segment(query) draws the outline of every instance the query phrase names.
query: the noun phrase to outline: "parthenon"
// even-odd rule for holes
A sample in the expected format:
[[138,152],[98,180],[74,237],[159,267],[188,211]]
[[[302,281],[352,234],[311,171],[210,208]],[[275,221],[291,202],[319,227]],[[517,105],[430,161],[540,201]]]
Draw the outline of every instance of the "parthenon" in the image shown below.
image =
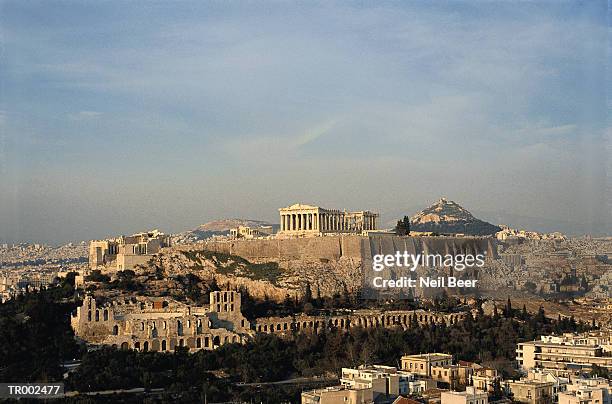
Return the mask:
[[378,214],[368,211],[362,211],[350,212],[333,209],[326,209],[315,206],[300,204],[295,204],[288,207],[279,209],[280,215],[280,234],[293,235],[301,235],[329,233],[360,233],[370,230],[376,230],[377,220]]

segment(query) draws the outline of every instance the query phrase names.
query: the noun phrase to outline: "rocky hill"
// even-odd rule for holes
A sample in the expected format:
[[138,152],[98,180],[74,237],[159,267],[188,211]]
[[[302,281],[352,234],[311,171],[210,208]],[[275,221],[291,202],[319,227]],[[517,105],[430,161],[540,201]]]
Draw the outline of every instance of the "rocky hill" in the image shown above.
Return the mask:
[[429,207],[411,217],[411,230],[421,232],[434,232],[442,234],[461,234],[481,236],[486,235],[491,235],[501,230],[499,226],[494,225],[476,218],[468,211],[455,202],[442,198]]

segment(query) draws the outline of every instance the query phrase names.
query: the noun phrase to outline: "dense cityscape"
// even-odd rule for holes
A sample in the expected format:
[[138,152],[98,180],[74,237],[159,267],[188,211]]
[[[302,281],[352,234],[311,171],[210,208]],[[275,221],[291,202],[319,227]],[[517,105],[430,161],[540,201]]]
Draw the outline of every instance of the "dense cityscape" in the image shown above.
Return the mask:
[[612,404],[612,130],[610,116],[610,0],[523,1],[483,0],[439,1],[164,1],[0,0],[0,403],[407,404]]
[[[158,230],[56,247],[26,244],[2,246],[3,337],[8,347],[11,334],[32,332],[36,309],[43,303],[54,315],[34,327],[54,327],[50,345],[38,346],[46,360],[25,366],[20,350],[6,351],[8,362],[1,370],[2,382],[62,381],[65,385],[64,401],[82,399],[163,402],[170,400],[217,402],[400,403],[484,404],[494,402],[603,404],[608,402],[612,367],[611,262],[612,238],[571,237],[513,230],[505,226],[490,236],[442,233],[444,223],[475,219],[459,205],[443,198],[427,209],[440,213],[428,219],[434,229],[428,229],[420,213],[390,229],[378,229],[375,222],[362,214],[298,204],[280,210],[281,224],[234,220],[214,222],[215,233],[196,230],[173,236]],[[366,272],[371,247],[365,245],[418,241],[432,251],[454,245],[456,255],[466,248],[494,249],[476,275],[481,284],[475,293],[464,288],[412,291],[406,297],[369,299],[362,296],[359,272]],[[200,372],[195,380],[181,371],[192,367]],[[19,339],[25,350],[30,342],[29,337]],[[62,347],[50,356],[49,347]]]

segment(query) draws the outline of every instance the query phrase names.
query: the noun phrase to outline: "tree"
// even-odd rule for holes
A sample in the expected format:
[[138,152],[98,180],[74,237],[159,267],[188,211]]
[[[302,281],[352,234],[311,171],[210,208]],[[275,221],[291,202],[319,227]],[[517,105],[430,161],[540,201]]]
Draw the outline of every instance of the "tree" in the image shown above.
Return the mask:
[[546,322],[546,318],[545,313],[543,306],[540,306],[537,314],[535,318],[537,322],[541,323],[545,323]]
[[512,306],[511,302],[510,297],[508,297],[505,309],[505,317],[511,317],[512,315]]
[[501,386],[500,380],[497,378],[495,378],[492,384],[493,390],[491,394],[491,398],[495,400],[499,400],[499,399],[503,398],[503,392]]
[[410,233],[410,219],[408,216],[404,216],[403,219],[398,221],[396,226],[395,228],[395,232],[399,235],[409,235]]
[[107,283],[110,281],[110,277],[106,275],[102,274],[100,270],[92,270],[90,274],[85,277],[85,280],[91,282],[100,282]]
[[309,281],[306,283],[305,294],[304,292],[303,302],[306,303],[311,303],[313,298],[312,293],[310,282]]

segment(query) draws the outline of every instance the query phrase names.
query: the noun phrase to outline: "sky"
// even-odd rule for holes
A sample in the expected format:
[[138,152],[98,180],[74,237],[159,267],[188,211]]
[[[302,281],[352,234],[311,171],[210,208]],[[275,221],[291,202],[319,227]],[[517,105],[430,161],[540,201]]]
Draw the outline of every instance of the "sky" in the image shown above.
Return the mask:
[[278,221],[278,208],[298,202],[333,208],[378,211],[384,224],[418,211],[444,196],[457,202],[482,219],[533,230],[612,235],[612,132],[606,99],[610,92],[607,1],[410,1],[404,2],[172,1],[0,1],[0,241],[57,243],[104,237],[155,228],[168,232],[182,231],[217,218],[245,218]]

